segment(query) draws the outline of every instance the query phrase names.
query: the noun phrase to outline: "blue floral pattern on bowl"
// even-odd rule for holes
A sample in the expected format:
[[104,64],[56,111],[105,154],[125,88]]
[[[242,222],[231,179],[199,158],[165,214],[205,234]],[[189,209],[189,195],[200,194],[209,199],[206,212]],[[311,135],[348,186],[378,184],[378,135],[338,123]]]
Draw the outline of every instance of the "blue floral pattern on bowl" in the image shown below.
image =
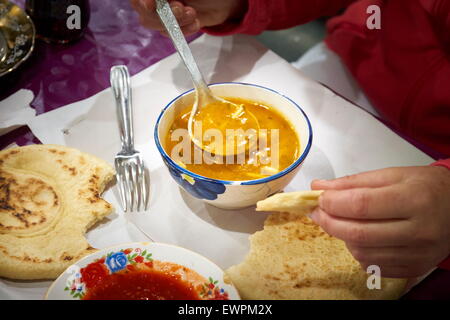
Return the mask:
[[125,268],[128,262],[127,257],[123,252],[117,252],[108,256],[107,257],[105,263],[111,272],[112,273],[114,273],[121,270]]
[[193,196],[200,199],[213,200],[217,199],[218,195],[224,193],[226,189],[224,184],[206,181],[196,179],[189,175],[183,173],[175,168],[169,163],[165,161],[169,169],[171,175],[177,183],[189,193]]

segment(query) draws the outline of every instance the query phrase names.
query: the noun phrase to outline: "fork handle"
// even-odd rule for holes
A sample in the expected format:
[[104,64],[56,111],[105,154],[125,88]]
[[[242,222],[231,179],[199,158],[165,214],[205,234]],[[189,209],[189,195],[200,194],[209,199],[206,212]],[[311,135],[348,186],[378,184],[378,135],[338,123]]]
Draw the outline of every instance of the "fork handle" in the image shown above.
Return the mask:
[[129,73],[127,67],[123,65],[113,66],[110,72],[110,80],[116,103],[118,120],[122,146],[122,150],[127,151],[134,151],[133,121],[132,116],[132,111],[131,90]]

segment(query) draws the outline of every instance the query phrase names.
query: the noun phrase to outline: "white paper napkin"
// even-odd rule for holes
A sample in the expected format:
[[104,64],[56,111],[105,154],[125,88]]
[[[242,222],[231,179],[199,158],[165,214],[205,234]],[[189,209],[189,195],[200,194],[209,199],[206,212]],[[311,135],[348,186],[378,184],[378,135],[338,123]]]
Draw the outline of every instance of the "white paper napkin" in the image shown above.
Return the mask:
[[0,136],[5,134],[19,127],[24,125],[33,118],[34,118],[36,114],[35,110],[30,107],[30,104],[34,97],[33,92],[29,90],[25,89],[20,89],[20,90],[0,102]]

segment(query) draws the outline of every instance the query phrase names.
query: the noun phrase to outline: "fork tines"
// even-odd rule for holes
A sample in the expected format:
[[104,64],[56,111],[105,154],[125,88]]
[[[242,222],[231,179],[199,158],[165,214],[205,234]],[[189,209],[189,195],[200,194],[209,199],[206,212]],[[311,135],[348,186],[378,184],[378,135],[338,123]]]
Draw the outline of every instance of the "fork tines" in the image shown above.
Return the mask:
[[130,156],[122,155],[116,157],[116,170],[120,196],[123,209],[126,212],[142,211],[147,209],[148,203],[148,176],[143,162],[138,153]]

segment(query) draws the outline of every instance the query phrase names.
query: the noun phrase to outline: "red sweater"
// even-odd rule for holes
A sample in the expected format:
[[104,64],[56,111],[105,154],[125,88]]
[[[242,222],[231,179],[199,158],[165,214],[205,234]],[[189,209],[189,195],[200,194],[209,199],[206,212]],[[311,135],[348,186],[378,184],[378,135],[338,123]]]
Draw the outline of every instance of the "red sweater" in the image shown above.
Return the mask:
[[[343,15],[331,19],[328,24],[327,45],[339,55],[379,113],[394,128],[414,139],[443,154],[450,157],[450,0],[358,0],[248,0],[248,10],[243,21],[232,22],[213,28],[206,28],[207,33],[219,35],[238,33],[257,34],[267,29],[288,28],[323,16],[336,14],[340,9],[349,6]],[[370,15],[366,12],[370,4],[377,4],[381,9],[381,30],[369,30],[365,24]]]
[[[204,30],[210,34],[223,35],[238,33],[257,34],[265,30],[287,28],[313,20],[322,16],[329,16],[337,14],[339,10],[348,7],[343,15],[331,19],[328,23],[328,35],[326,42],[330,49],[339,55],[379,113],[391,126],[412,138],[449,157],[450,153],[450,0],[280,0],[248,0],[248,9],[243,21],[230,21],[223,25]],[[370,30],[366,24],[368,17],[367,8],[374,4],[381,8],[381,30]],[[433,164],[450,168],[450,158]],[[440,265],[450,269],[450,259]]]

